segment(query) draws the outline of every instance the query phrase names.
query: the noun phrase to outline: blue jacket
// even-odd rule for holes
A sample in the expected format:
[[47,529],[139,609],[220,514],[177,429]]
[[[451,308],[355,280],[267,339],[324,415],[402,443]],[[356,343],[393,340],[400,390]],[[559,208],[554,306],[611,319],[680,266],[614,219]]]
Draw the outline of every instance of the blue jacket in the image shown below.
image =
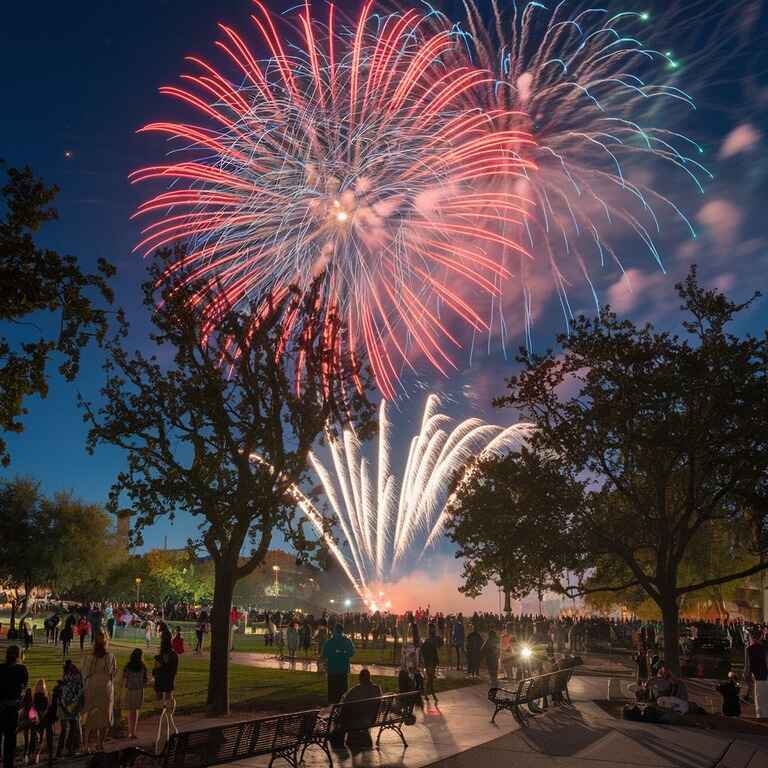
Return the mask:
[[355,646],[349,638],[341,634],[335,634],[327,640],[326,640],[322,648],[321,654],[327,661],[327,670],[329,674],[348,674],[350,670],[350,659],[355,653]]

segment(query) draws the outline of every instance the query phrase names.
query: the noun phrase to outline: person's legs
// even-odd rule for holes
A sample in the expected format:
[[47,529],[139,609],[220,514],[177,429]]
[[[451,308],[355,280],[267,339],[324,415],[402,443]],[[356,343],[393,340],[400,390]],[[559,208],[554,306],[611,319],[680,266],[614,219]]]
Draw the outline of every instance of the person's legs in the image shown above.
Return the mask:
[[756,718],[761,719],[768,718],[768,681],[755,681],[754,686],[754,694],[755,714]]
[[347,689],[347,674],[332,674],[328,673],[328,702],[331,704],[338,703]]
[[13,768],[16,748],[17,731],[18,723],[18,711],[15,706],[0,709],[0,740],[2,740],[2,748],[3,768]]
[[436,667],[430,666],[426,668],[425,695],[429,696],[430,694],[434,699],[436,703],[437,699],[435,690]]

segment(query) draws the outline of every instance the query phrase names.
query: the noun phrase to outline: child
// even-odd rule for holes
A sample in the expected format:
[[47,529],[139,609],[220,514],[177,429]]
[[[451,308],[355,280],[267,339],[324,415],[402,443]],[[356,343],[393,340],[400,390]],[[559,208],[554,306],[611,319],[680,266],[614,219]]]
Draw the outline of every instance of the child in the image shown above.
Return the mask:
[[734,672],[729,672],[727,682],[722,683],[715,688],[723,696],[722,709],[722,714],[726,716],[735,716],[737,717],[741,715],[741,708],[739,695],[740,687],[738,681],[738,675]]
[[24,743],[23,761],[25,765],[29,762],[29,755],[34,750],[35,742],[34,743],[35,735],[34,730],[38,724],[38,716],[33,703],[33,693],[31,688],[27,688],[23,697],[19,714],[18,725],[18,729],[22,731]]
[[52,724],[49,726],[49,700],[46,683],[44,679],[39,679],[36,684],[33,694],[33,707],[37,715],[37,723],[32,729],[32,736],[30,750],[30,758],[34,752],[34,760],[35,764],[39,763],[40,755],[42,751],[44,742],[44,737],[48,734],[48,742],[49,754],[51,754],[53,737],[52,728]]

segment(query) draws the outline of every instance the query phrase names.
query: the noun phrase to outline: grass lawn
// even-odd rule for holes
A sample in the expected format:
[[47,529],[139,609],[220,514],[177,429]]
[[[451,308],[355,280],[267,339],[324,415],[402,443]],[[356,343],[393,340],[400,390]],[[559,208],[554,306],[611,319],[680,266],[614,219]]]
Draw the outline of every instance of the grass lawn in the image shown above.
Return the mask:
[[[325,676],[312,672],[257,668],[233,664],[230,668],[230,696],[233,709],[245,711],[295,711],[325,704],[327,687]],[[176,679],[176,696],[179,713],[201,712],[204,708],[208,678],[209,657],[186,654],[180,659],[179,672]],[[40,678],[45,679],[50,692],[62,673],[61,648],[43,644],[34,645],[27,653],[25,663],[28,669],[31,687]],[[130,652],[130,646],[115,643],[109,650],[115,654],[120,674]],[[152,690],[147,688],[142,714],[160,712]],[[472,682],[461,679],[440,680],[436,681],[439,690],[462,687]],[[396,678],[374,676],[374,680],[386,693],[396,689]],[[74,643],[69,657],[80,667],[81,658],[79,647]],[[148,651],[145,662],[150,669],[153,655],[157,652],[154,648]]]

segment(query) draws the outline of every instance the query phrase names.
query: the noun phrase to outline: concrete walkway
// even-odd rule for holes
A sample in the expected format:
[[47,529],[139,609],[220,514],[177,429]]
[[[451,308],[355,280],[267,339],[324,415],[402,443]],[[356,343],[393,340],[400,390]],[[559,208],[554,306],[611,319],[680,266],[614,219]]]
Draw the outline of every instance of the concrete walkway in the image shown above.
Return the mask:
[[768,738],[730,735],[693,728],[641,724],[611,718],[596,706],[586,702],[578,702],[575,707],[558,709],[544,717],[534,718],[528,727],[461,753],[435,762],[432,768],[475,768],[479,766],[503,766],[507,768],[716,768],[768,768]]
[[[430,701],[417,716],[417,723],[404,731],[410,747],[404,749],[396,734],[388,732],[382,736],[381,748],[354,754],[346,750],[334,752],[334,767],[339,768],[422,768],[429,766],[436,768],[716,768],[768,768],[768,744],[768,737],[743,736],[688,727],[650,725],[619,720],[608,715],[593,702],[607,697],[610,680],[607,676],[574,676],[570,685],[573,706],[552,709],[546,714],[531,719],[528,727],[522,728],[508,712],[499,713],[496,724],[489,723],[493,709],[487,700],[487,684],[482,684],[440,694],[437,704]],[[225,721],[191,716],[177,718],[179,730],[189,730]],[[324,768],[328,760],[318,747],[307,750],[305,761],[307,768]],[[156,720],[142,724],[140,743],[149,747],[154,740]],[[267,768],[270,758],[259,758],[234,763],[242,768]],[[110,751],[137,743],[111,739],[106,748]],[[234,721],[243,719],[243,714],[228,719]]]
[[[263,668],[317,672],[317,664],[315,660],[298,657],[292,664],[284,657],[258,653],[233,651],[230,655],[231,662],[236,665]],[[611,677],[624,677],[630,682],[631,670],[622,658],[595,655],[584,657],[585,664],[578,669],[576,674]],[[351,668],[352,675],[356,675],[365,666],[373,675],[394,676],[398,674],[398,667],[390,665],[352,663]],[[439,667],[438,678],[466,678],[466,673],[447,667]],[[487,680],[487,674],[484,666],[481,670],[481,677]]]

